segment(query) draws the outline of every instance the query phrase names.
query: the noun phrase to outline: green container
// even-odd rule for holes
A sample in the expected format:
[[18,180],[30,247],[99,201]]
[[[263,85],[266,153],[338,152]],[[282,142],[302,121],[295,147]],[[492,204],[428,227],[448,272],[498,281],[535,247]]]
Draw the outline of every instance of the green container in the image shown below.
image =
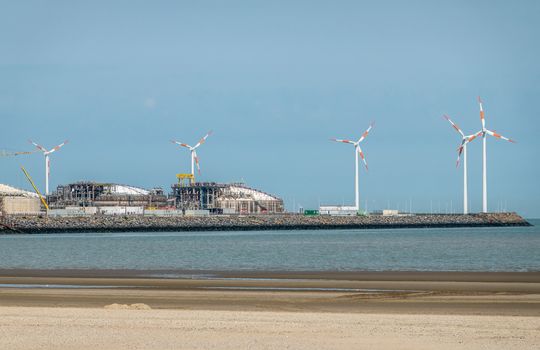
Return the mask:
[[304,216],[315,216],[319,215],[319,211],[317,210],[304,210]]

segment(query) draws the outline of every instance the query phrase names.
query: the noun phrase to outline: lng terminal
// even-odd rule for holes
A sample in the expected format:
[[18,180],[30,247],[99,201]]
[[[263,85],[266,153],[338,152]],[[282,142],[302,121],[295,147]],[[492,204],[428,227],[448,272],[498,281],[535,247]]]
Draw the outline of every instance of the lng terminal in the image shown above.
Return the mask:
[[[483,212],[475,214],[468,211],[467,172],[464,166],[464,195],[463,214],[422,214],[388,209],[368,213],[360,210],[359,179],[359,162],[360,158],[367,171],[367,161],[360,146],[373,128],[373,122],[357,141],[344,139],[331,139],[336,142],[353,145],[355,160],[354,205],[321,205],[317,208],[291,213],[285,211],[283,199],[276,195],[239,183],[200,182],[195,179],[196,170],[200,174],[200,158],[197,152],[213,132],[208,132],[194,146],[172,139],[173,144],[189,151],[191,159],[191,172],[176,174],[177,181],[167,191],[160,187],[146,188],[109,182],[82,181],[59,185],[53,191],[49,192],[50,155],[58,151],[67,144],[67,140],[52,148],[46,148],[30,140],[37,150],[33,152],[3,152],[0,156],[13,156],[42,152],[45,158],[45,190],[43,196],[25,168],[20,167],[35,192],[0,184],[0,233],[104,232],[125,231],[173,231],[333,229],[436,227],[526,226],[530,224],[515,212],[488,213],[487,208],[487,190],[485,178],[485,136],[489,131],[483,126],[482,133],[466,136],[447,116],[446,118],[462,136],[462,142],[458,152],[458,161],[467,144],[480,135],[484,138]],[[481,100],[479,100],[482,124],[484,120]],[[493,136],[514,142],[497,134]]]
[[[176,175],[177,182],[172,184],[168,193],[161,187],[145,188],[109,182],[82,181],[60,185],[49,194],[47,186],[43,196],[26,170],[21,169],[33,188],[34,192],[0,184],[0,233],[51,233],[74,232],[181,231],[246,230],[342,229],[383,228],[458,227],[513,226],[527,226],[528,222],[515,213],[441,214],[402,213],[397,210],[383,210],[370,213],[360,211],[358,206],[332,205],[322,205],[318,208],[295,213],[287,213],[280,197],[240,183],[199,182],[195,180],[193,162],[192,173]],[[198,158],[193,154],[194,165]]]
[[386,210],[370,213],[358,213],[354,207],[340,206],[322,206],[317,210],[306,210],[300,213],[288,213],[284,211],[283,199],[240,183],[227,184],[208,182],[196,182],[189,176],[178,174],[178,183],[172,184],[170,193],[166,195],[162,188],[146,189],[120,184],[83,181],[60,186],[43,200],[38,194],[0,184],[0,233],[51,233],[74,232],[178,231],[253,230],[332,229],[447,227],[526,226],[530,224],[516,213],[440,214],[423,214],[401,213],[395,210]]

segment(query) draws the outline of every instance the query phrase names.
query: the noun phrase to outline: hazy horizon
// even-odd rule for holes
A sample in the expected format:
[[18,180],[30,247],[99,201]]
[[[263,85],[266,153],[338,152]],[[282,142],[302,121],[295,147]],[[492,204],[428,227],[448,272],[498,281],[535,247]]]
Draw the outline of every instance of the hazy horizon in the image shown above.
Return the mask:
[[[190,172],[190,152],[170,143],[171,138],[193,145],[209,130],[215,132],[198,151],[201,162],[201,181],[232,182],[244,181],[251,186],[282,197],[288,207],[316,208],[320,204],[352,204],[354,200],[353,146],[331,142],[330,137],[358,139],[373,120],[376,126],[362,144],[370,169],[360,168],[361,208],[368,201],[368,210],[413,206],[413,211],[427,212],[452,205],[455,212],[462,212],[462,169],[455,166],[460,137],[441,116],[446,113],[468,134],[481,130],[477,96],[483,98],[487,127],[518,141],[514,144],[488,137],[488,171],[489,211],[497,211],[500,204],[529,218],[540,217],[537,153],[540,148],[540,130],[535,103],[540,93],[538,1],[523,1],[516,5],[502,1],[411,2],[299,1],[247,2],[126,1],[75,3],[64,1],[3,2],[0,25],[0,119],[0,150],[33,150],[28,138],[50,149],[68,138],[71,142],[51,157],[50,187],[82,180],[106,181],[148,188],[160,186],[168,193],[177,173]],[[26,166],[40,189],[44,189],[44,162],[41,152],[28,156],[0,157],[0,183],[31,189],[18,166]],[[471,212],[481,211],[481,139],[469,146],[469,195]]]

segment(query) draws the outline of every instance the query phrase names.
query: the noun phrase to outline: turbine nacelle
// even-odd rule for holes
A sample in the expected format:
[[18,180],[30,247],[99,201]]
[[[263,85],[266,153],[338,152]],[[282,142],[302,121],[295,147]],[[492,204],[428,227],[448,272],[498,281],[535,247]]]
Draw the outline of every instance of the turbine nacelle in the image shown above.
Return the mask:
[[337,142],[352,144],[355,148],[355,207],[358,212],[359,208],[359,191],[358,180],[359,176],[358,175],[359,171],[358,162],[358,155],[361,158],[367,170],[368,170],[368,166],[363,152],[359,144],[367,137],[373,126],[373,122],[369,127],[361,136],[357,141],[353,141],[344,139],[337,139],[333,138],[332,141]]
[[36,143],[31,140],[27,140],[30,141],[28,142],[34,145],[38,150],[42,151],[44,155],[48,155],[53,153],[60,149],[62,147],[70,141],[67,140],[60,144],[56,146],[49,150],[48,150],[42,146]]
[[480,97],[478,97],[480,112],[481,125],[482,125],[481,133],[483,142],[482,170],[482,212],[487,213],[488,209],[487,200],[487,166],[486,135],[488,135],[505,140],[512,142],[514,141],[487,129],[485,125],[485,117],[483,107],[483,103]]
[[464,154],[463,179],[463,213],[468,215],[468,197],[467,164],[467,156],[466,147],[467,143],[472,142],[476,138],[475,134],[470,135],[466,135],[457,124],[452,121],[447,115],[443,115],[443,118],[447,120],[455,130],[459,133],[461,140],[460,144],[457,149],[458,154],[456,164],[456,168],[458,168],[460,164],[461,155]]
[[343,143],[350,144],[354,145],[357,151],[365,166],[366,170],[368,170],[368,167],[366,159],[364,154],[360,146],[360,143],[367,137],[374,125],[373,121],[368,128],[361,136],[357,141],[353,141],[345,139],[338,139],[334,138],[330,139],[331,141]]
[[516,143],[517,142],[509,138],[503,136],[494,131],[492,131],[486,128],[485,116],[483,108],[483,102],[479,95],[478,99],[480,111],[480,116],[482,127],[482,129],[476,134],[481,133],[482,137],[486,137],[486,134],[512,143]]
[[70,141],[67,140],[65,141],[49,150],[48,150],[44,147],[36,143],[31,140],[28,141],[35,146],[38,150],[42,151],[45,157],[45,174],[46,172],[45,181],[45,192],[47,196],[49,193],[49,184],[50,166],[50,162],[49,155],[57,151]]
[[209,131],[205,136],[201,138],[195,146],[191,146],[188,144],[173,140],[171,140],[171,142],[180,146],[186,148],[191,152],[192,162],[192,175],[194,175],[194,166],[196,166],[199,174],[200,174],[200,172],[199,157],[197,156],[196,149],[202,145],[206,140],[213,132]]
[[459,167],[460,161],[461,156],[465,147],[467,143],[471,142],[478,136],[475,134],[469,135],[465,135],[464,133],[459,126],[450,119],[447,115],[443,115],[443,118],[447,120],[456,131],[460,134],[461,138],[461,142],[457,149],[458,155],[456,163],[456,168]]

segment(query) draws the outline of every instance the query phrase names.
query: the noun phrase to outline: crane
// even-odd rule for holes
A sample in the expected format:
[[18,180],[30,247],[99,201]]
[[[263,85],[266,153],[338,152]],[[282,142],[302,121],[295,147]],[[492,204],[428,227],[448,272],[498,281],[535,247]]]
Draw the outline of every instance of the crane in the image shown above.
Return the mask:
[[25,168],[21,166],[21,170],[22,170],[27,179],[30,183],[34,189],[34,190],[39,197],[42,203],[48,212],[49,208],[49,207],[45,199],[42,195],[38,188],[37,188],[30,175],[26,170]]
[[16,156],[21,155],[32,154],[38,151],[34,151],[16,152],[4,150],[0,150],[0,157],[11,156]]

